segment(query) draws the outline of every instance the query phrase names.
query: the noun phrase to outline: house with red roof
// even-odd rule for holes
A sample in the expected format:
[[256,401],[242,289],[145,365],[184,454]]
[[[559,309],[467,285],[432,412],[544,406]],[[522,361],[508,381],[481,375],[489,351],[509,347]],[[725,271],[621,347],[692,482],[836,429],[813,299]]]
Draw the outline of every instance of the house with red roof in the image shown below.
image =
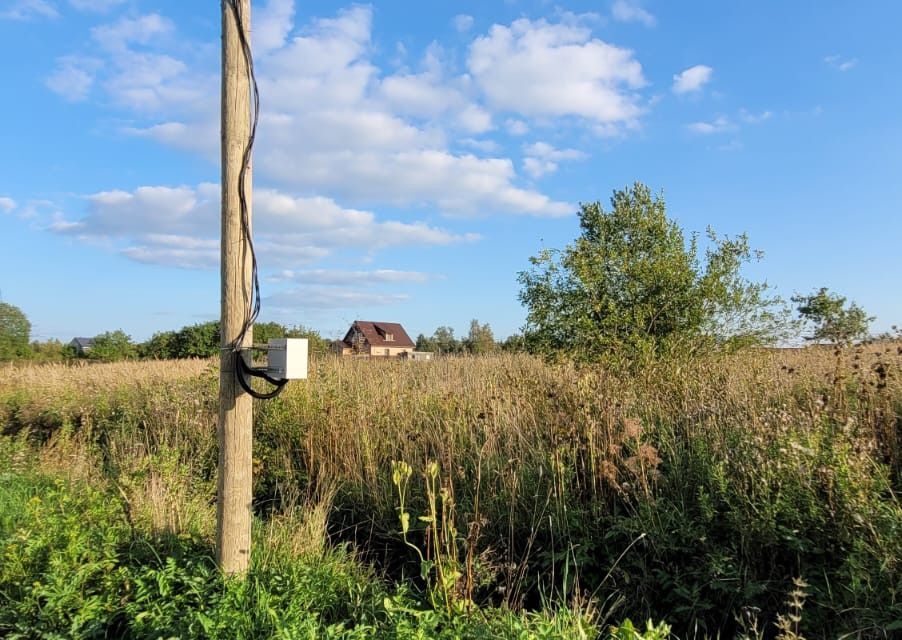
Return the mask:
[[343,339],[332,343],[333,351],[342,356],[400,357],[410,357],[415,350],[415,344],[400,323],[367,321],[357,320],[351,326]]

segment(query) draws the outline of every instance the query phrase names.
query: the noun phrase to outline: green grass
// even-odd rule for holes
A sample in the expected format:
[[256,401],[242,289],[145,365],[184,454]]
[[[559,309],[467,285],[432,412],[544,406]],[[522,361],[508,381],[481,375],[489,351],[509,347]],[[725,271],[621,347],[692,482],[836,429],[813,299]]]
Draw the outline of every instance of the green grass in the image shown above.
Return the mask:
[[[526,356],[444,359],[423,363],[312,360],[309,381],[295,383],[277,400],[255,405],[255,552],[250,582],[235,587],[218,579],[211,564],[216,472],[216,372],[203,363],[152,363],[0,370],[0,422],[6,435],[0,456],[10,482],[0,503],[5,531],[19,530],[34,495],[46,503],[47,478],[63,479],[80,499],[93,490],[106,515],[71,520],[92,549],[84,565],[115,561],[117,570],[60,579],[59,589],[85,578],[80,593],[93,593],[95,581],[124,571],[131,581],[98,591],[91,611],[112,607],[111,625],[190,624],[202,630],[201,614],[256,638],[274,634],[269,607],[294,628],[370,637],[574,637],[597,637],[616,619],[666,620],[680,637],[774,637],[790,614],[801,618],[792,629],[808,637],[888,638],[902,626],[902,505],[902,356],[897,343],[864,346],[839,360],[829,351],[757,352],[692,361],[654,361],[626,370],[553,365]],[[139,604],[136,585],[172,581],[171,612]],[[38,606],[24,586],[15,602],[32,602],[31,616],[69,602],[61,592]],[[392,471],[396,461],[410,465],[403,504]],[[105,534],[117,539],[114,560],[104,554]],[[803,610],[795,611],[799,580],[806,582]],[[46,527],[29,530],[29,541],[42,540]],[[64,535],[44,544],[66,550]],[[81,556],[68,551],[60,567]],[[238,608],[244,623],[228,619]]]
[[598,632],[586,615],[567,610],[530,614],[487,608],[448,615],[435,611],[405,588],[389,588],[342,546],[303,556],[292,555],[257,529],[263,545],[258,545],[247,580],[224,579],[214,565],[210,543],[188,535],[156,537],[132,529],[116,497],[83,483],[50,478],[25,470],[12,471],[7,463],[0,488],[0,560],[0,636],[11,639],[38,638],[342,638],[594,638]]

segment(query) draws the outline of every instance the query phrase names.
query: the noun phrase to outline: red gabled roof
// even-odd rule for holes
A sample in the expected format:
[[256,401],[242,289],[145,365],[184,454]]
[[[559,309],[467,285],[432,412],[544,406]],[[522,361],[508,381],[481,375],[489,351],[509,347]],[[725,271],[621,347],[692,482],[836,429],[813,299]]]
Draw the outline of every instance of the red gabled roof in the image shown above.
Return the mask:
[[[366,340],[371,346],[378,347],[409,348],[414,348],[415,344],[408,335],[400,323],[364,321],[357,320],[348,331],[343,341],[349,346],[353,346],[350,340],[350,336],[355,326],[364,336]],[[390,334],[394,339],[389,341],[384,338]]]

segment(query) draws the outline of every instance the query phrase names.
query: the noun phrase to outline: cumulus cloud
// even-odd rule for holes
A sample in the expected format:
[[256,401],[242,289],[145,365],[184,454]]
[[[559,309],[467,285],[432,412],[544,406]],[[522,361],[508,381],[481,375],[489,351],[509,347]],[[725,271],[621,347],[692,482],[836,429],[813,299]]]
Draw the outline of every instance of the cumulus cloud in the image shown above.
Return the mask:
[[501,150],[501,145],[494,140],[488,139],[463,138],[457,141],[460,145],[474,149],[488,154],[497,153]]
[[475,40],[469,49],[468,68],[493,108],[532,117],[551,117],[574,116],[593,123],[630,127],[635,125],[642,111],[635,90],[645,85],[640,63],[635,59],[632,51],[612,45],[592,37],[591,30],[573,18],[565,22],[550,23],[543,19],[535,21],[520,19],[507,26],[497,24],[492,26],[488,34]]
[[773,116],[773,111],[767,110],[757,113],[751,112],[745,109],[741,109],[739,115],[740,119],[744,122],[750,124],[758,124],[767,121]]
[[692,123],[686,126],[692,132],[706,135],[726,132],[735,130],[736,126],[727,118],[723,116],[719,116],[714,120],[709,122],[703,121]]
[[209,120],[205,122],[189,124],[177,121],[165,122],[145,127],[126,126],[122,128],[122,132],[128,135],[150,139],[172,147],[194,152],[201,154],[215,162],[219,160],[220,148],[220,134],[219,121]]
[[[194,187],[143,186],[132,191],[112,190],[86,196],[87,213],[80,217],[56,217],[49,226],[52,231],[89,240],[103,240],[128,257],[142,262],[189,268],[208,268],[218,264],[219,246],[220,187],[216,184],[204,183]],[[309,263],[348,248],[372,252],[391,247],[418,245],[446,245],[479,240],[478,234],[458,234],[421,222],[379,221],[372,212],[342,207],[327,197],[296,197],[271,189],[260,189],[255,192],[254,209],[255,243],[261,263],[271,268]]]
[[638,22],[648,27],[653,27],[656,23],[655,17],[641,6],[636,0],[616,0],[611,8],[612,16],[616,21],[628,23],[631,22]]
[[60,14],[53,4],[45,0],[13,0],[8,7],[0,11],[0,19],[16,20],[23,21],[38,18],[48,18],[53,19],[58,18]]
[[470,30],[474,24],[474,20],[473,16],[465,14],[458,14],[453,19],[453,24],[456,30],[462,33]]
[[79,102],[85,100],[88,96],[94,83],[95,73],[102,63],[98,59],[73,55],[59,57],[56,62],[56,69],[45,80],[45,85],[51,90],[70,102]]
[[713,71],[711,67],[704,65],[695,65],[673,76],[673,92],[677,94],[682,94],[694,92],[700,90],[704,85],[710,81]]
[[275,282],[295,282],[307,284],[326,285],[359,285],[411,283],[425,283],[433,277],[429,274],[423,272],[386,269],[364,270],[315,269],[302,271],[284,270],[268,280]]
[[505,121],[505,128],[509,134],[516,136],[522,136],[529,132],[529,126],[524,121],[515,119],[509,119]]
[[535,178],[557,171],[560,161],[584,159],[587,155],[583,152],[575,149],[557,149],[545,142],[537,142],[530,145],[525,145],[523,149],[524,153],[524,170]]
[[253,19],[253,45],[256,55],[264,55],[269,52],[280,48],[284,45],[293,25],[294,9],[294,0],[268,0],[264,6],[255,11]]
[[69,4],[76,9],[82,11],[98,13],[105,13],[117,6],[125,3],[126,0],[69,0]]
[[209,114],[217,110],[219,90],[218,79],[214,74],[192,68],[184,60],[160,51],[160,47],[173,44],[176,30],[172,20],[155,13],[124,18],[91,28],[90,53],[72,54],[58,58],[56,68],[44,81],[49,88],[71,102],[85,100],[96,86],[106,91],[107,101],[143,115],[165,112],[169,114],[184,113],[204,116],[197,121],[201,123],[210,121]]
[[436,62],[426,61],[428,67],[426,71],[416,74],[393,75],[386,78],[379,85],[379,96],[393,113],[417,117],[434,119],[448,115],[466,131],[474,133],[484,132],[491,127],[491,115],[473,102],[466,94],[465,79],[450,80],[443,77],[440,64]]
[[354,309],[362,307],[381,306],[405,302],[411,298],[405,293],[376,292],[369,290],[360,290],[341,287],[307,286],[301,286],[287,291],[283,291],[264,298],[263,302],[277,310],[310,309],[318,310],[335,309]]
[[12,198],[3,196],[4,197],[0,197],[0,208],[4,213],[8,213],[12,211],[17,207],[16,202]]
[[163,36],[170,34],[174,31],[174,25],[171,20],[156,13],[152,13],[132,18],[128,17],[122,18],[113,23],[94,27],[91,31],[92,38],[104,48],[110,51],[117,52],[123,51],[133,44],[146,45]]
[[[455,150],[466,146],[484,153],[497,153],[500,148],[452,141],[473,139],[495,129],[496,110],[509,111],[504,127],[512,135],[524,135],[531,127],[525,120],[536,116],[548,127],[555,116],[583,118],[597,131],[601,125],[616,129],[633,126],[641,110],[631,90],[643,84],[640,66],[629,51],[595,40],[577,17],[564,16],[559,23],[518,21],[509,27],[498,26],[471,46],[468,66],[479,73],[454,73],[439,44],[429,46],[416,67],[387,74],[374,63],[375,51],[371,41],[373,8],[357,5],[294,29],[294,4],[289,0],[268,0],[260,10],[255,23],[258,81],[265,100],[255,152],[256,178],[294,193],[318,194],[355,205],[429,208],[453,215],[523,214],[541,216],[569,215],[573,208],[523,184],[510,157],[479,157]],[[218,156],[218,128],[211,114],[218,113],[218,75],[208,60],[182,58],[185,52],[204,50],[181,42],[172,20],[155,13],[125,17],[93,28],[91,56],[61,58],[46,84],[69,100],[83,100],[95,93],[133,115],[119,131],[197,153],[215,161]],[[532,87],[526,101],[504,94]],[[531,70],[527,60],[533,53],[544,59]],[[494,56],[501,56],[502,68],[493,72]],[[511,62],[503,59],[509,49],[516,54]],[[493,73],[504,86],[491,85]]]

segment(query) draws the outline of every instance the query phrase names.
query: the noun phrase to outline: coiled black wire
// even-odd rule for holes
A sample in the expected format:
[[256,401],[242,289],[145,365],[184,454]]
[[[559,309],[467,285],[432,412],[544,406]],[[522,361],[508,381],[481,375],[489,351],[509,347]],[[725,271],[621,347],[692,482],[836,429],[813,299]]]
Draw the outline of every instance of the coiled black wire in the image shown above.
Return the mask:
[[244,25],[243,15],[238,0],[225,0],[233,15],[251,86],[252,102],[251,121],[248,142],[243,152],[241,168],[239,174],[239,188],[240,213],[243,235],[251,256],[253,288],[245,314],[242,329],[230,347],[237,353],[241,348],[247,335],[260,313],[261,301],[257,259],[255,253],[250,222],[250,212],[247,199],[246,186],[246,178],[250,165],[259,117],[260,101],[251,48]]
[[[245,27],[241,8],[238,0],[224,0],[230,9],[234,19],[251,87],[251,121],[248,142],[243,152],[238,184],[242,232],[251,258],[253,287],[241,330],[235,340],[230,346],[236,362],[236,372],[239,384],[251,396],[258,399],[270,399],[279,395],[288,381],[271,378],[264,369],[252,367],[245,361],[243,345],[247,335],[260,313],[261,301],[258,265],[253,240],[250,219],[250,212],[246,190],[246,179],[250,165],[259,117],[260,101],[251,48]],[[248,377],[259,377],[274,385],[274,389],[268,392],[259,392],[253,389]]]

